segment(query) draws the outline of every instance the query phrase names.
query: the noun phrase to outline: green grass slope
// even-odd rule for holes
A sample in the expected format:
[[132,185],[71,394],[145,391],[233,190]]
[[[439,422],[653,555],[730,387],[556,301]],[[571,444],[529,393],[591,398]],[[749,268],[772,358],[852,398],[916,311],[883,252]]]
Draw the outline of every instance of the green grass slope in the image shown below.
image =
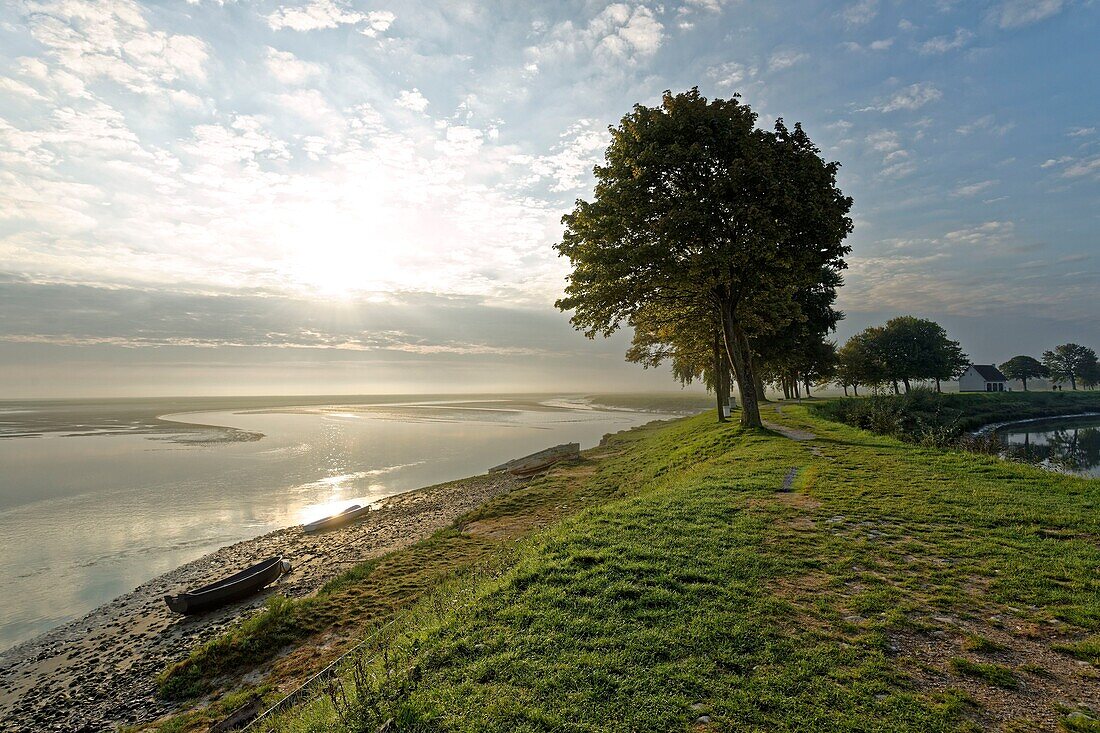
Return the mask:
[[[367,649],[324,694],[272,722],[268,729],[374,731],[389,719],[397,731],[834,731],[1089,730],[1100,703],[1095,651],[1100,612],[1100,481],[1065,477],[979,455],[917,447],[811,416],[803,407],[785,407],[766,418],[816,434],[816,439],[796,442],[770,431],[746,431],[704,415],[619,436],[584,485],[605,500],[522,542],[507,570],[466,591],[462,603],[439,603],[381,648]],[[797,471],[792,492],[778,491],[791,468]]]

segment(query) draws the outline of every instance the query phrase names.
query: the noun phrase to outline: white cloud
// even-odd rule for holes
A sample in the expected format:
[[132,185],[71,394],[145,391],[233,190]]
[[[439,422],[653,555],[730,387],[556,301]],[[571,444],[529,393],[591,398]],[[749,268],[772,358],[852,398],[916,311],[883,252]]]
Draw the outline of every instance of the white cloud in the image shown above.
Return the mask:
[[841,12],[841,16],[849,26],[864,25],[868,23],[876,17],[878,13],[878,0],[858,0],[858,1],[845,7]]
[[998,123],[993,115],[985,115],[976,119],[969,123],[964,124],[956,128],[956,132],[963,135],[969,135],[980,132],[984,132],[995,135],[1002,136],[1014,128],[1015,122]]
[[422,95],[418,89],[414,88],[410,90],[402,90],[394,101],[395,106],[414,111],[423,113],[429,105],[428,99]]
[[616,3],[608,6],[581,28],[570,21],[565,21],[552,27],[542,42],[525,49],[529,64],[540,64],[573,59],[580,54],[587,53],[609,65],[623,62],[634,63],[652,56],[664,42],[664,28],[650,9],[642,5],[632,6],[625,3]]
[[606,129],[596,121],[584,119],[571,126],[561,134],[559,143],[549,154],[538,156],[515,156],[514,161],[528,168],[532,175],[531,181],[551,180],[550,190],[557,192],[576,191],[589,183],[594,165],[598,163],[609,142],[609,135]]
[[[87,0],[58,0],[33,4],[27,23],[35,39],[46,47],[50,56],[62,69],[84,83],[96,79],[108,79],[133,92],[152,95],[164,93],[172,84],[181,81],[200,82],[205,79],[205,65],[209,56],[206,44],[197,37],[150,29],[141,7],[131,0],[112,0],[108,2],[91,2]],[[74,85],[70,79],[66,84],[73,90],[83,92],[83,84]]]
[[942,92],[929,82],[920,82],[905,87],[875,109],[885,113],[902,110],[915,110],[929,103],[937,101],[942,97]]
[[715,81],[716,85],[722,88],[731,89],[740,85],[756,77],[758,69],[754,66],[748,66],[735,62],[729,62],[708,68],[707,76]]
[[995,22],[1003,29],[1011,29],[1026,26],[1050,17],[1060,12],[1063,8],[1064,4],[1063,0],[1006,0],[992,10],[992,16]]
[[943,236],[947,246],[966,246],[992,249],[1002,246],[1015,236],[1015,224],[1010,221],[990,221],[979,225],[949,232]]
[[885,51],[891,48],[894,42],[894,38],[887,38],[873,41],[865,46],[853,41],[849,41],[842,43],[843,47],[850,51],[856,52],[871,51]]
[[769,60],[768,67],[770,71],[779,71],[787,69],[809,58],[807,54],[793,50],[787,49],[785,50],[778,50],[773,53]]
[[1100,180],[1100,155],[1080,160],[1074,162],[1066,167],[1062,174],[1066,178],[1072,178],[1091,177]]
[[265,66],[274,78],[281,83],[291,85],[300,85],[305,83],[321,74],[322,68],[319,64],[303,61],[290,52],[277,50],[271,47],[266,48]]
[[1074,160],[1073,156],[1063,156],[1057,159],[1048,159],[1040,165],[1041,168],[1046,169]]
[[962,28],[957,28],[953,36],[940,36],[929,39],[920,44],[918,48],[921,53],[926,55],[937,54],[941,54],[961,48],[973,37],[974,33]]
[[970,197],[986,191],[996,185],[999,182],[996,180],[986,180],[973,183],[960,185],[955,189],[954,193],[959,196]]
[[1086,137],[1095,134],[1097,129],[1096,127],[1076,127],[1067,132],[1067,136],[1072,137]]
[[296,6],[281,6],[267,17],[269,25],[275,30],[288,29],[304,32],[335,28],[341,25],[350,25],[357,26],[362,34],[374,36],[387,30],[397,17],[390,11],[379,11],[361,12],[352,8],[351,4],[343,0],[311,0],[307,4]]

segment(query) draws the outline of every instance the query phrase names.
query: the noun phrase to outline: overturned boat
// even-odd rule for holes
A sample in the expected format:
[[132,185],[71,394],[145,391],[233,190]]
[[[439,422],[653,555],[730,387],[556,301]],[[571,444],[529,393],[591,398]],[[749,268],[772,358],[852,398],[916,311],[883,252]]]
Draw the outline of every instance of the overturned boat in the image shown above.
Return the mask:
[[273,557],[219,581],[176,595],[164,595],[164,601],[173,612],[189,615],[205,612],[250,596],[276,580],[284,573],[290,571],[291,565],[289,561],[279,557]]
[[552,447],[499,465],[489,469],[489,473],[497,473],[506,472],[514,476],[522,478],[529,477],[546,470],[562,460],[575,460],[580,458],[580,443],[568,443]]
[[353,522],[370,512],[370,506],[363,507],[359,505],[352,505],[347,508],[341,513],[334,515],[303,525],[303,531],[309,533],[331,529]]

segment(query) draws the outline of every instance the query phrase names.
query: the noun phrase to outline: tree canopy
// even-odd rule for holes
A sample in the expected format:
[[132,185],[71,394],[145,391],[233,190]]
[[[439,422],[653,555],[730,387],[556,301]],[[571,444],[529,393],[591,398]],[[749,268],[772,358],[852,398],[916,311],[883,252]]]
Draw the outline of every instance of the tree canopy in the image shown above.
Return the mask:
[[839,373],[847,386],[865,385],[877,388],[885,384],[892,384],[896,392],[898,382],[904,383],[906,393],[910,391],[912,380],[935,381],[937,390],[941,390],[941,381],[956,378],[965,370],[969,360],[959,343],[950,339],[943,327],[934,321],[908,316],[900,316],[889,320],[884,326],[870,327],[852,337],[839,351]]
[[[625,324],[638,324],[660,312],[708,314],[701,322],[718,333],[722,354],[738,381],[744,425],[760,426],[752,339],[757,339],[757,348],[803,314],[795,294],[814,288],[826,271],[840,273],[850,248],[843,242],[853,226],[848,214],[853,202],[836,187],[837,163],[826,163],[799,124],[790,129],[779,119],[771,132],[756,128],[757,115],[737,98],[708,100],[694,89],[677,95],[666,91],[658,107],[638,105],[613,128],[604,164],[595,168],[596,183],[593,201],[578,200],[573,211],[562,218],[566,231],[556,249],[572,263],[564,297],[556,305],[572,312],[571,323],[590,337],[610,334]],[[701,343],[701,327],[682,321],[668,330],[667,343],[680,344],[683,330],[695,331],[690,340]],[[650,328],[645,340],[657,335]]]
[[1067,343],[1056,347],[1052,350],[1044,352],[1042,359],[1043,364],[1050,372],[1051,377],[1059,381],[1070,380],[1072,389],[1077,390],[1077,379],[1090,373],[1098,358],[1096,353],[1093,349],[1074,343]]
[[1024,390],[1028,389],[1027,383],[1029,379],[1050,377],[1050,370],[1035,358],[1025,355],[1017,355],[1000,365],[1001,372],[1011,380],[1018,380],[1022,382]]

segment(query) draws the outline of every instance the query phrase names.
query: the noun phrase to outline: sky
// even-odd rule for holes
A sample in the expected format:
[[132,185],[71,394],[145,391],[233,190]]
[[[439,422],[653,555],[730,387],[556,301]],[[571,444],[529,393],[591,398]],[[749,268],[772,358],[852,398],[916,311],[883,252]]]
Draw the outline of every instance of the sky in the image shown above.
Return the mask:
[[0,397],[675,389],[670,373],[623,363],[624,339],[586,341],[554,307],[569,267],[552,249],[574,200],[591,196],[593,176],[614,124],[636,103],[657,104],[663,91],[697,87],[708,97],[742,96],[768,127],[778,118],[802,124],[827,158],[841,162],[840,187],[854,198],[852,252],[839,304],[846,314],[837,339],[904,312],[939,320],[980,364],[1033,354],[1069,340],[1100,348],[1100,71],[1100,4],[1094,0],[856,0],[850,3],[737,1],[520,3],[194,0],[6,0],[0,7]]

